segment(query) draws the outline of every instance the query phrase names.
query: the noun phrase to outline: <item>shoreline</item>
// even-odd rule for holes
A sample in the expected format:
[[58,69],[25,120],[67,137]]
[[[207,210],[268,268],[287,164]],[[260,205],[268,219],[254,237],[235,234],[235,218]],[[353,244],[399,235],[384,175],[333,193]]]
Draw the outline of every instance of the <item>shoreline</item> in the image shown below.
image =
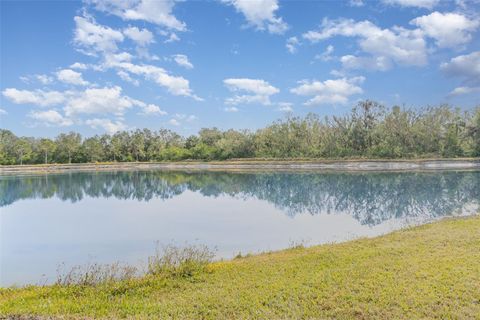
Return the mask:
[[174,317],[191,319],[202,318],[208,319],[281,318],[286,314],[292,318],[361,318],[475,318],[480,310],[478,299],[480,274],[477,265],[480,216],[446,219],[372,238],[360,238],[348,242],[307,247],[298,246],[282,250],[199,265],[187,273],[162,273],[90,284],[61,284],[46,286],[29,286],[18,288],[0,288],[0,314],[8,317],[69,318],[127,318],[133,314],[139,319],[166,318]]
[[168,162],[129,162],[107,163],[50,164],[22,165],[0,165],[0,175],[40,173],[54,173],[88,171],[149,170],[153,169],[162,170],[221,170],[229,171],[244,170],[279,170],[286,171],[290,170],[329,171],[422,171],[449,170],[475,170],[480,169],[480,158],[460,158],[458,159],[418,159],[412,160],[408,159],[394,160],[372,159],[365,160],[361,159],[345,160],[266,160],[250,159],[218,161],[190,161]]

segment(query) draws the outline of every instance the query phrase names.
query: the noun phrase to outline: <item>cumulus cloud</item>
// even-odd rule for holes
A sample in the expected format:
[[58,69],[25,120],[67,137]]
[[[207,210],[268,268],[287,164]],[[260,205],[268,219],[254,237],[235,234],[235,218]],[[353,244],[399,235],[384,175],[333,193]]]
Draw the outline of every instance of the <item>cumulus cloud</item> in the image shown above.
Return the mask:
[[88,2],[93,5],[97,10],[109,13],[120,17],[125,20],[143,20],[160,26],[179,31],[186,31],[186,24],[183,22],[178,20],[173,14],[173,9],[176,1],[172,0],[164,0],[160,1],[156,0],[132,0],[128,1],[106,0],[89,0]]
[[265,105],[271,105],[270,97],[275,94],[279,93],[281,91],[279,89],[271,85],[267,81],[260,79],[238,78],[230,78],[223,80],[224,84],[230,91],[236,93],[236,92],[247,93],[245,94],[238,94],[232,97],[225,100],[226,104],[236,105],[244,103],[257,103]]
[[49,110],[45,111],[31,111],[27,116],[46,126],[71,126],[73,123],[73,121],[61,115],[58,111],[54,110]]
[[346,104],[350,96],[363,93],[363,91],[359,84],[363,83],[365,79],[364,77],[354,77],[352,78],[344,78],[322,81],[310,81],[306,80],[299,82],[299,86],[290,90],[292,93],[303,96],[312,96],[314,97],[303,104],[307,105],[338,104]]
[[233,106],[229,107],[225,107],[224,110],[226,112],[234,113],[239,111],[240,110],[236,107]]
[[450,95],[462,95],[474,93],[480,92],[480,86],[476,87],[461,86],[453,89],[450,93]]
[[452,95],[456,95],[474,93],[480,91],[480,51],[476,51],[469,54],[464,55],[460,55],[451,59],[450,61],[441,64],[440,68],[447,76],[457,77],[461,79],[463,83],[463,85],[454,89],[451,93]]
[[[427,61],[426,43],[423,37],[423,33],[420,29],[410,30],[395,26],[391,29],[382,29],[367,20],[358,22],[351,19],[344,19],[334,20],[324,19],[321,26],[320,30],[315,30],[309,31],[303,34],[304,38],[314,43],[323,40],[336,36],[355,37],[359,38],[358,43],[359,47],[365,52],[370,54],[370,59],[357,59],[354,65],[359,67],[362,62],[366,62],[362,67],[366,68],[371,67],[382,66],[381,70],[386,70],[385,65],[391,66],[392,62],[403,65],[413,65],[418,66],[425,65]],[[371,63],[372,60],[383,61],[383,64]],[[358,58],[354,56],[349,57],[351,63],[352,57]]]
[[159,115],[159,116],[163,115],[167,115],[167,112],[163,111],[159,106],[152,104],[147,104],[143,106],[142,107],[142,112],[139,114],[144,115]]
[[255,1],[247,0],[224,0],[223,2],[234,6],[236,10],[244,15],[247,21],[248,25],[252,26],[258,30],[266,30],[270,33],[277,34],[283,34],[288,28],[288,26],[281,17],[277,17],[275,12],[279,9],[278,0],[259,0]]
[[37,81],[44,85],[47,85],[53,83],[54,80],[53,77],[43,74],[36,74],[32,75],[22,76],[20,78],[22,81],[26,83],[30,83],[32,81]]
[[146,46],[154,42],[154,38],[152,32],[151,32],[147,29],[140,29],[136,27],[128,27],[123,30],[124,35],[131,39],[132,40],[140,46]]
[[180,124],[181,123],[177,120],[172,118],[172,119],[169,120],[169,124],[173,125],[174,126],[179,126]]
[[366,4],[362,1],[364,0],[350,0],[349,3],[350,6],[355,7],[361,7],[365,5]]
[[441,64],[441,69],[448,75],[452,76],[461,77],[467,80],[472,81],[476,81],[480,82],[480,51],[476,51],[469,54],[464,55],[460,55],[451,59],[450,61]]
[[137,79],[133,79],[127,72],[121,70],[117,72],[117,75],[123,80],[131,83],[135,86],[139,86],[140,83],[139,82]]
[[128,109],[135,105],[140,107],[143,103],[122,94],[122,89],[117,86],[113,87],[97,88],[90,88],[78,93],[73,97],[68,100],[64,108],[65,114],[68,116],[79,114],[109,114],[122,115]]
[[172,56],[173,59],[178,65],[183,67],[187,69],[193,69],[194,67],[192,63],[191,63],[186,55],[181,54],[177,54]]
[[278,104],[278,111],[285,112],[293,112],[292,103],[288,102],[281,102],[279,103]]
[[167,32],[163,30],[160,30],[159,33],[168,38],[163,42],[165,43],[169,43],[173,42],[180,41],[180,39],[176,33],[172,32]]
[[410,24],[417,26],[429,37],[435,39],[437,47],[455,47],[463,45],[471,41],[473,32],[480,26],[480,20],[472,20],[463,15],[456,13],[447,13],[434,12],[411,20]]
[[439,0],[382,0],[383,3],[390,5],[395,5],[405,7],[415,7],[422,8],[431,9],[435,6],[441,1]]
[[33,91],[25,90],[19,90],[15,88],[8,88],[2,91],[2,95],[14,103],[19,104],[30,104],[44,107],[47,106],[51,106],[60,104],[66,101],[64,93],[57,91],[49,91],[37,90]]
[[[153,65],[132,63],[133,56],[127,52],[119,52],[118,48],[118,44],[124,40],[124,36],[122,32],[110,28],[106,26],[100,25],[91,17],[80,17],[75,17],[76,27],[75,31],[74,42],[85,54],[94,55],[100,55],[103,61],[98,65],[93,67],[94,70],[104,71],[108,69],[114,69],[122,80],[131,82],[135,85],[139,84],[137,79],[133,79],[131,75],[140,75],[164,88],[173,95],[186,96],[190,97],[198,101],[202,101],[203,99],[194,94],[190,87],[189,81],[181,76],[174,76],[168,73],[165,69]],[[146,43],[151,40],[149,36],[149,31],[145,29],[141,30],[136,28],[127,28],[124,31],[128,37],[134,38],[141,43]],[[152,59],[156,59],[143,50],[138,51],[140,57]],[[136,49],[146,49],[141,46]],[[118,2],[119,5],[124,2]]]
[[128,128],[125,124],[118,120],[114,122],[112,120],[104,118],[93,118],[95,119],[90,119],[85,122],[87,125],[94,129],[98,129],[100,128],[107,132],[109,134],[113,134],[119,131],[125,130]]
[[296,36],[288,38],[285,45],[288,51],[292,54],[296,53],[298,51],[297,46],[300,45],[300,42]]
[[[39,106],[63,106],[63,110],[67,118],[73,118],[85,114],[112,114],[117,116],[121,116],[129,109],[135,106],[141,109],[142,114],[155,115],[163,115],[167,113],[154,104],[148,104],[142,101],[134,99],[122,93],[122,89],[117,85],[112,87],[96,88],[89,88],[83,91],[73,90],[69,90],[61,92],[57,91],[47,91],[37,90],[33,91],[25,90],[18,90],[14,88],[5,89],[2,94],[12,102],[18,104],[31,104]],[[53,113],[48,114],[53,116]]]
[[385,71],[392,67],[392,61],[385,56],[369,57],[359,57],[351,55],[345,55],[340,58],[343,67],[347,69],[365,69]]
[[62,69],[56,73],[57,79],[62,82],[69,84],[77,85],[81,85],[84,86],[89,84],[89,82],[84,80],[81,73],[79,72],[74,71],[70,69]]
[[117,43],[124,41],[124,35],[119,31],[106,26],[100,25],[91,17],[74,16],[74,20],[76,25],[74,32],[74,42],[85,54],[94,55],[99,52],[115,52],[118,48]]
[[334,46],[330,45],[328,45],[324,52],[315,56],[315,60],[316,59],[323,61],[329,61],[333,59],[333,58],[332,54],[334,50]]
[[195,95],[191,89],[188,80],[180,76],[175,76],[171,75],[164,69],[156,66],[144,64],[140,65],[137,65],[130,62],[126,62],[108,61],[104,66],[108,68],[115,68],[129,74],[141,75],[150,80],[167,89],[167,91],[174,95],[183,96],[188,96],[198,101],[202,101],[203,99]]
[[88,69],[88,66],[87,65],[83,63],[76,62],[72,64],[71,64],[69,68],[73,69],[84,70]]

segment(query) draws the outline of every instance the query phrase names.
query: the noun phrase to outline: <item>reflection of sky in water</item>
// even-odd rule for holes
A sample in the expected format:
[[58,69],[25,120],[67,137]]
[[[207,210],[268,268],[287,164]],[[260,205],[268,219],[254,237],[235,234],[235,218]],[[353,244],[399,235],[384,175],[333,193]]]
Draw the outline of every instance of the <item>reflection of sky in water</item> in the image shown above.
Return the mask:
[[54,281],[58,264],[64,262],[69,266],[91,262],[105,263],[119,261],[136,264],[153,252],[157,240],[163,243],[199,243],[218,248],[219,257],[231,258],[234,254],[286,248],[293,242],[305,241],[307,245],[346,240],[361,236],[372,236],[395,230],[406,224],[430,221],[455,211],[457,215],[472,213],[479,209],[480,172],[451,172],[416,174],[399,173],[366,174],[254,174],[137,172],[112,174],[84,174],[26,177],[21,178],[9,177],[0,178],[1,214],[0,256],[1,260],[0,285],[38,283],[44,280]]

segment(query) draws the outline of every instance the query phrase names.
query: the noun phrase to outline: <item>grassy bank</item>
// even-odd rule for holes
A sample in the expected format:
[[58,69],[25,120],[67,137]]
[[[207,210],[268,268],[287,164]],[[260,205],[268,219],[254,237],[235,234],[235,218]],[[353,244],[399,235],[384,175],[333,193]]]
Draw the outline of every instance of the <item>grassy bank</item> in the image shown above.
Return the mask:
[[373,239],[363,239],[341,244],[319,246],[310,248],[298,248],[209,264],[202,271],[180,276],[151,275],[140,278],[91,286],[66,286],[32,287],[0,290],[0,315],[39,315],[62,316],[66,318],[118,318],[125,317],[161,319],[166,318],[193,319],[267,318],[386,319],[439,318],[480,319],[480,216],[466,219],[452,219],[397,232]]

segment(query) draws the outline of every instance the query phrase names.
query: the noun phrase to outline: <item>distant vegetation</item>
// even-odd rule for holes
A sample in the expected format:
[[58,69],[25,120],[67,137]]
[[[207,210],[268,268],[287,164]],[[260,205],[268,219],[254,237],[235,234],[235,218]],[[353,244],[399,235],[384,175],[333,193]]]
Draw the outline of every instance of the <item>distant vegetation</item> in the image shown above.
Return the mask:
[[183,137],[172,131],[164,129],[153,131],[146,129],[128,132],[123,131],[110,135],[106,134],[82,139],[80,134],[72,132],[60,135],[53,140],[44,138],[18,137],[8,130],[0,130],[0,164],[75,163],[113,161],[174,161],[190,159],[207,160],[223,160],[237,158],[356,158],[360,157],[377,158],[454,157],[480,157],[480,106],[471,112],[463,112],[448,106],[430,107],[419,111],[406,109],[396,106],[388,110],[379,103],[367,100],[358,103],[348,115],[322,118],[315,114],[310,114],[303,118],[297,117],[289,117],[254,132],[246,130],[237,131],[232,129],[225,131],[214,128],[201,129],[198,135]]

